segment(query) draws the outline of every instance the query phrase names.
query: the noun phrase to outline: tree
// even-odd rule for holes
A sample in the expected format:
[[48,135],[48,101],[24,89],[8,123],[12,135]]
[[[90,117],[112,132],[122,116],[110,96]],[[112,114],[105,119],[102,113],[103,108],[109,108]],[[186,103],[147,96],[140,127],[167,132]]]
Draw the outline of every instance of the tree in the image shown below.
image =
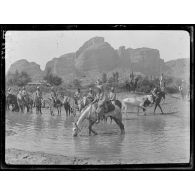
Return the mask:
[[15,85],[20,86],[25,86],[29,81],[30,83],[31,79],[30,77],[27,73],[23,71],[20,73],[16,70],[16,72],[14,73],[8,73],[7,78],[7,85],[13,85],[11,86]]
[[46,71],[46,75],[44,76],[44,80],[46,80],[49,84],[58,86],[58,85],[62,84],[62,78],[57,76],[58,75],[53,75],[51,71],[51,67],[49,67]]

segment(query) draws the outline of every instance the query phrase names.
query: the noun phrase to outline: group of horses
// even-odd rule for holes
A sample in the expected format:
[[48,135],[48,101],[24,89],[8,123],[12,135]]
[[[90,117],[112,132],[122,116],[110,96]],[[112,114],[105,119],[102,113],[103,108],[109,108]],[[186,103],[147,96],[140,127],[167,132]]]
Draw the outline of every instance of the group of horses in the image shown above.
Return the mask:
[[19,95],[12,94],[8,94],[6,98],[6,109],[15,112],[26,112],[33,112],[33,107],[37,108],[36,109],[36,113],[38,114],[42,114],[42,108],[49,108],[51,116],[55,115],[55,109],[57,110],[57,114],[61,116],[61,111],[62,107],[64,107],[66,115],[66,116],[70,116],[72,113],[75,117],[77,111],[77,109],[80,113],[84,107],[89,104],[93,100],[85,96],[81,99],[80,100],[76,100],[73,98],[66,96],[59,96],[54,100],[51,98],[44,99],[41,97],[36,96],[32,94],[27,94],[22,96],[18,94]]

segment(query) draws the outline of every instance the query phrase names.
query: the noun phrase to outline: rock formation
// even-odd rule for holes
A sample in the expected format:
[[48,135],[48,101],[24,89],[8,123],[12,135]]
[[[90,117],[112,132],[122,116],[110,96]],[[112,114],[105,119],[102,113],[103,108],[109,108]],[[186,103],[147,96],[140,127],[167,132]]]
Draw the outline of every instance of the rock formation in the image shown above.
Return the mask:
[[40,65],[39,65],[34,62],[28,62],[27,60],[23,59],[17,61],[11,65],[9,71],[7,72],[11,73],[15,73],[17,69],[18,73],[19,72],[25,71],[23,72],[29,73],[27,74],[31,77],[32,81],[34,81],[42,79],[43,75],[43,71],[40,69]]

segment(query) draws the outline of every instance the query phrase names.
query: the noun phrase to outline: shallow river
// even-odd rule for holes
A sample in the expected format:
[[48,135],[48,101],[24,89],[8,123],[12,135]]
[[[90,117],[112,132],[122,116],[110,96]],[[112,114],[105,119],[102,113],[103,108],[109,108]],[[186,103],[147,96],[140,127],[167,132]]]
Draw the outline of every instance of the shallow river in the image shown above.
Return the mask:
[[55,112],[55,116],[50,116],[49,109],[43,109],[43,115],[36,115],[35,110],[31,113],[20,113],[6,112],[6,148],[14,148],[29,151],[39,151],[47,153],[64,155],[66,156],[87,157],[102,160],[115,162],[120,161],[131,164],[138,163],[185,163],[189,162],[190,154],[190,125],[189,102],[184,102],[176,98],[168,97],[165,104],[161,106],[166,114],[161,116],[157,107],[157,115],[152,115],[153,108],[149,108],[145,117],[142,112],[138,117],[135,110],[137,109],[131,108],[127,117],[123,113],[123,122],[125,126],[125,135],[121,136],[119,128],[114,123],[110,124],[110,120],[106,123],[102,122],[94,126],[94,130],[98,132],[98,136],[88,136],[87,121],[83,123],[83,128],[80,136],[75,138],[72,137],[72,123],[74,120],[73,116],[66,118],[64,110],[62,108],[62,115],[57,117],[57,112]]

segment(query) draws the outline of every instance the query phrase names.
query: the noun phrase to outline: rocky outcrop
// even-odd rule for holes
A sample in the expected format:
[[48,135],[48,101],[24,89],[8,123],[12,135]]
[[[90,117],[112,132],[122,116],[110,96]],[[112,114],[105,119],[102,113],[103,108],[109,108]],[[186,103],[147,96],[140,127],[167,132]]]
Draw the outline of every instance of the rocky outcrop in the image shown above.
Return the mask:
[[164,67],[163,68],[164,71],[166,75],[172,76],[178,78],[182,78],[184,79],[189,78],[190,72],[190,59],[186,58],[180,58],[182,59],[171,60],[166,62]]
[[20,72],[24,71],[25,72],[31,77],[32,81],[37,80],[38,80],[42,79],[43,75],[43,71],[40,69],[40,65],[39,65],[34,62],[28,62],[27,60],[23,59],[16,61],[15,63],[11,64],[10,69],[9,68],[8,73],[15,73],[16,71]]
[[95,70],[99,72],[107,72],[115,68],[119,65],[119,58],[118,53],[113,49],[109,43],[105,42],[104,43],[104,38],[100,37],[96,37],[91,39],[85,43],[83,45],[76,53],[76,57],[75,66],[78,70],[83,71],[93,71]]
[[[65,54],[57,58],[54,58],[47,62],[45,67],[44,74],[49,70],[54,74],[61,77],[67,82],[77,77],[87,83],[91,82],[97,79],[104,72],[110,75],[114,72],[118,71],[121,77],[128,78],[131,71],[136,72],[149,76],[159,76],[162,72],[168,75],[177,77],[189,73],[189,60],[183,59],[173,60],[165,63],[163,59],[160,58],[159,50],[144,47],[135,49],[131,48],[125,48],[125,46],[122,46],[115,50],[109,43],[105,42],[104,37],[94,37],[84,43],[75,53],[71,53]],[[33,79],[44,75],[41,70],[39,65],[33,62],[29,62],[26,60],[19,60],[12,65],[9,71],[14,72],[15,70],[22,71],[26,71]]]
[[162,67],[164,66],[164,59],[163,61],[160,57],[159,50],[155,49],[147,48],[139,48],[135,49],[129,48],[125,49],[125,47],[123,46],[119,48],[118,52],[120,57],[121,65],[124,68],[122,69],[126,69],[129,71],[140,72],[146,75],[160,75]]

